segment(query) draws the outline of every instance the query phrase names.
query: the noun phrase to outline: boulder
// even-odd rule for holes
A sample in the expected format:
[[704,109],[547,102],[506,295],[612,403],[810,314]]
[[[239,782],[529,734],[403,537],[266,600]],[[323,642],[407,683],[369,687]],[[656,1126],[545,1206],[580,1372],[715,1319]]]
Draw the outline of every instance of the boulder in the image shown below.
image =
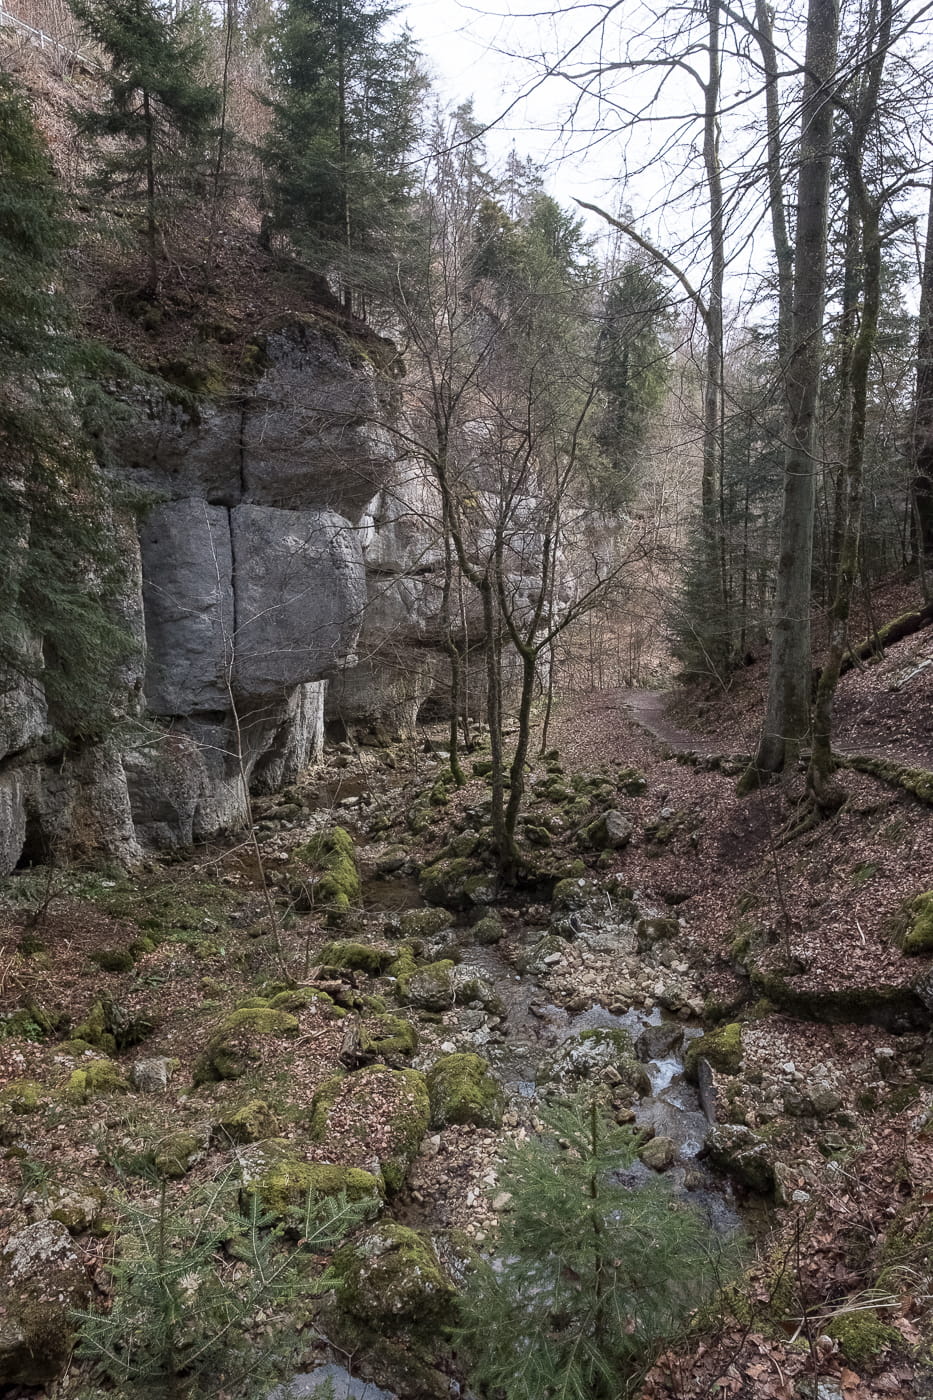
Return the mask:
[[313,1101],[311,1131],[315,1140],[326,1145],[333,1157],[349,1165],[361,1166],[374,1173],[381,1172],[387,1191],[396,1192],[402,1186],[409,1167],[417,1155],[430,1122],[430,1103],[425,1077],[412,1069],[394,1070],[382,1065],[371,1065],[342,1077],[336,1076],[320,1088]]
[[437,1129],[452,1124],[474,1124],[481,1127],[496,1128],[500,1126],[504,1107],[504,1097],[501,1087],[492,1075],[488,1062],[477,1054],[465,1053],[447,1055],[435,1063],[426,1076],[430,1100],[432,1125]]
[[594,1028],[585,1030],[569,1038],[539,1064],[535,1080],[540,1084],[555,1083],[568,1086],[581,1079],[601,1077],[612,1083],[616,1093],[624,1093],[632,1099],[650,1094],[651,1086],[650,1077],[642,1064],[637,1060],[630,1035],[623,1029]]
[[131,1082],[137,1091],[143,1093],[166,1093],[170,1081],[178,1064],[177,1060],[166,1057],[153,1057],[153,1058],[137,1060],[133,1065],[131,1071]]
[[266,1006],[236,1010],[224,1018],[216,1028],[194,1066],[194,1083],[199,1085],[207,1082],[239,1078],[261,1057],[261,1042],[266,1038],[292,1038],[297,1034],[299,1022],[296,1017],[288,1012]]
[[452,1321],[456,1290],[443,1269],[432,1241],[428,1235],[391,1222],[381,1222],[354,1244],[344,1246],[334,1258],[333,1269],[339,1281],[337,1295],[341,1307],[384,1335],[412,1334],[436,1338],[441,1329]]
[[[346,1196],[347,1201],[367,1203],[371,1214],[377,1213],[382,1204],[382,1184],[379,1178],[364,1169],[328,1163],[308,1162],[298,1157],[295,1145],[283,1139],[269,1139],[238,1151],[237,1158],[241,1179],[240,1204],[245,1214],[251,1215],[254,1209],[273,1222],[300,1230],[322,1197]],[[348,1220],[347,1229],[354,1228],[360,1218],[355,1215]]]
[[710,1161],[721,1170],[728,1172],[756,1193],[764,1195],[772,1194],[775,1187],[775,1164],[769,1145],[748,1127],[737,1124],[720,1124],[711,1128],[705,1140],[704,1150]]
[[0,1385],[41,1386],[54,1380],[62,1373],[70,1356],[74,1339],[73,1310],[86,1304],[91,1289],[81,1258],[64,1223],[46,1218],[11,1234],[0,1257],[0,1294],[6,1301],[0,1317]]

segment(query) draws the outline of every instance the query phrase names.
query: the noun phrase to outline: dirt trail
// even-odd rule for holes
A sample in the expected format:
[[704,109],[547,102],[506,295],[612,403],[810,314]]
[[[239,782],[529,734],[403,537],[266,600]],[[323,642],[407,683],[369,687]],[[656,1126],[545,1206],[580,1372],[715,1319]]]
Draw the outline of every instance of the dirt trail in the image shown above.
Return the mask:
[[666,715],[670,692],[641,689],[631,689],[618,691],[619,704],[618,708],[627,712],[634,721],[671,749],[676,755],[691,752],[704,756],[710,756],[722,752],[722,744],[713,743],[709,737],[690,733],[676,726]]

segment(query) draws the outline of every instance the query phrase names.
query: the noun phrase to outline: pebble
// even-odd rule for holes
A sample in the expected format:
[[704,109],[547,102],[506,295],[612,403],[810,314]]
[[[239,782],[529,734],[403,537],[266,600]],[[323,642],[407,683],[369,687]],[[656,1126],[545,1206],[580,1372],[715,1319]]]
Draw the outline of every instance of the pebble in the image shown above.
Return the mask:
[[492,1202],[492,1207],[495,1212],[504,1212],[509,1206],[513,1199],[511,1193],[504,1191],[496,1195]]

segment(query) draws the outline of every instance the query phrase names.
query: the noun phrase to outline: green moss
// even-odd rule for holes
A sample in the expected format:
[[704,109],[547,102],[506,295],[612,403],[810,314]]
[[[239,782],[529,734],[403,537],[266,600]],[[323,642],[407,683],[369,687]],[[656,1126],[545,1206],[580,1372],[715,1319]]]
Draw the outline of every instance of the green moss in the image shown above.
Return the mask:
[[290,1037],[297,1034],[298,1022],[296,1017],[287,1012],[268,1007],[238,1009],[226,1017],[216,1029],[194,1067],[194,1084],[240,1077],[250,1065],[260,1057],[254,1042],[258,1038],[269,1036]]
[[450,915],[443,908],[423,908],[404,911],[392,926],[387,928],[386,932],[395,932],[404,939],[430,939],[451,926]]
[[832,1319],[826,1326],[826,1334],[836,1341],[844,1357],[854,1366],[860,1369],[866,1367],[879,1358],[888,1347],[898,1345],[902,1340],[899,1332],[884,1322],[874,1309],[860,1308],[854,1311],[842,1314]]
[[379,976],[394,960],[396,955],[394,951],[356,942],[346,941],[333,941],[326,944],[320,951],[318,959],[325,966],[362,971],[373,977]]
[[743,1055],[742,1028],[739,1023],[732,1022],[690,1041],[685,1053],[685,1069],[688,1077],[696,1080],[700,1059],[706,1059],[715,1070],[727,1075],[736,1075],[739,1071]]
[[294,851],[293,858],[300,863],[320,872],[313,884],[313,897],[315,905],[325,907],[331,916],[342,917],[361,898],[361,888],[353,840],[345,828],[337,826],[317,834],[307,843]]
[[0,1018],[0,1039],[9,1038],[20,1038],[36,1042],[42,1040],[55,1033],[61,1023],[61,1018],[47,1012],[33,1002]]
[[398,1057],[408,1057],[416,1052],[418,1044],[418,1034],[414,1025],[405,1018],[388,1015],[378,1015],[375,1019],[362,1027],[360,1033],[360,1048],[363,1054],[372,1056],[380,1060],[389,1061]]
[[64,1091],[66,1099],[71,1103],[79,1105],[86,1103],[90,1098],[105,1094],[128,1092],[129,1086],[119,1066],[109,1059],[99,1059],[90,1062],[80,1069],[76,1069],[72,1074]]
[[337,1006],[329,994],[317,988],[311,987],[301,987],[281,991],[270,997],[267,1004],[272,1009],[296,1013],[315,1005],[334,1017],[341,1018],[347,1014],[345,1009]]
[[195,1161],[204,1151],[204,1136],[183,1130],[169,1134],[159,1141],[152,1155],[153,1165],[159,1175],[168,1179],[179,1179],[186,1175]]
[[439,1060],[428,1073],[427,1079],[433,1126],[443,1127],[449,1124],[474,1124],[481,1127],[496,1128],[501,1124],[505,1098],[498,1083],[492,1076],[488,1062],[476,1053],[449,1054]]
[[928,1016],[915,992],[908,987],[885,984],[867,987],[827,988],[795,988],[778,970],[750,967],[749,972],[752,987],[756,994],[767,999],[776,1008],[798,1018],[829,1024],[853,1023],[886,1026],[903,1019],[911,1023],[928,1024]]
[[918,955],[933,953],[933,891],[927,891],[912,900],[909,907],[909,922],[903,940],[902,947],[905,954]]
[[470,902],[466,892],[466,882],[477,873],[474,865],[466,857],[456,857],[438,861],[422,870],[419,881],[423,896],[430,903],[451,908],[466,908]]
[[470,927],[470,935],[476,943],[485,946],[500,942],[504,935],[504,929],[502,921],[499,915],[493,911],[487,914]]
[[621,768],[616,775],[616,787],[630,797],[638,796],[646,790],[648,784],[646,779],[640,771],[632,767]]
[[339,1250],[333,1261],[333,1269],[338,1281],[338,1301],[343,1309],[384,1333],[391,1335],[408,1332],[436,1341],[439,1332],[453,1321],[456,1290],[442,1269],[430,1238],[410,1228],[391,1222],[383,1222],[360,1240]]
[[47,1091],[41,1082],[29,1079],[19,1079],[8,1082],[0,1092],[0,1105],[6,1106],[15,1114],[27,1114],[37,1111],[42,1097]]
[[243,1105],[219,1123],[214,1131],[222,1142],[228,1141],[239,1145],[249,1144],[276,1137],[280,1130],[280,1125],[276,1116],[264,1100],[254,1099]]
[[[402,1000],[430,1011],[444,1011],[452,1005],[454,996],[451,974],[455,966],[453,960],[445,959],[429,964],[417,965],[396,973],[398,993]],[[398,961],[392,965],[393,969],[399,966]]]
[[901,788],[928,805],[933,805],[933,773],[928,770],[915,768],[869,755],[835,755],[839,765],[869,774],[888,784]]
[[96,950],[89,958],[104,971],[112,973],[123,973],[131,971],[134,965],[135,959],[129,948]]
[[338,1165],[306,1162],[283,1154],[246,1185],[241,1193],[241,1202],[245,1212],[250,1213],[255,1202],[262,1214],[282,1223],[296,1225],[303,1221],[309,1204],[316,1198],[344,1196],[351,1202],[371,1201],[374,1210],[378,1209],[382,1198],[381,1184],[373,1174],[363,1169]]

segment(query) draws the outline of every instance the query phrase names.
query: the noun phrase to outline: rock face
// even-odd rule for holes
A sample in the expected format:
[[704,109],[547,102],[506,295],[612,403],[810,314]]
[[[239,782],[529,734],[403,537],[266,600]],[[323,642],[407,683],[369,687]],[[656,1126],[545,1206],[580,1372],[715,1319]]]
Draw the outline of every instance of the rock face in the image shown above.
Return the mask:
[[[115,718],[131,719],[132,740],[107,741],[66,754],[50,723],[41,685],[0,676],[0,875],[55,848],[64,857],[78,836],[84,854],[131,862],[147,849],[170,849],[236,827],[245,820],[248,790],[269,792],[293,780],[320,752],[325,718],[379,740],[410,731],[425,704],[444,708],[447,665],[443,650],[443,545],[434,523],[441,516],[436,488],[422,466],[400,456],[403,392],[395,376],[396,348],[373,334],[356,341],[326,321],[295,317],[257,338],[246,354],[256,378],[246,391],[185,406],[169,397],[150,397],[108,450],[116,472],[132,493],[151,501],[136,521],[117,520],[127,564],[126,594],[120,608],[139,651],[116,680]],[[535,593],[535,537],[530,523],[508,560],[508,587],[520,605]],[[467,599],[457,627],[478,646],[483,639],[476,599]],[[468,660],[466,671],[474,705],[483,693]]]

